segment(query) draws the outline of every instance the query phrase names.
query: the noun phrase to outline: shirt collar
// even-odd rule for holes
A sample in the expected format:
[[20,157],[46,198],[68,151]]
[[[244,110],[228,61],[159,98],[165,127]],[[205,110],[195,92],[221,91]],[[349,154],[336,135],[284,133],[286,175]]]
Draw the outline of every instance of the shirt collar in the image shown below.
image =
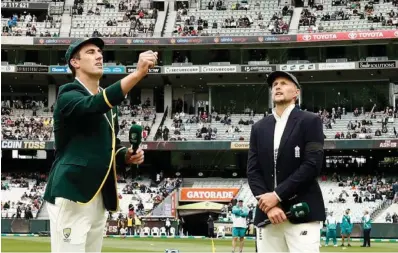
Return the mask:
[[[84,84],[81,80],[76,77],[74,78],[90,93],[90,95],[94,95]],[[99,87],[98,89],[99,93],[101,91],[101,87]]]
[[288,106],[284,111],[281,116],[281,118],[276,112],[274,107],[272,110],[272,112],[274,116],[277,121],[282,120],[287,120],[287,119],[290,115],[292,111],[295,107],[295,104],[292,104]]

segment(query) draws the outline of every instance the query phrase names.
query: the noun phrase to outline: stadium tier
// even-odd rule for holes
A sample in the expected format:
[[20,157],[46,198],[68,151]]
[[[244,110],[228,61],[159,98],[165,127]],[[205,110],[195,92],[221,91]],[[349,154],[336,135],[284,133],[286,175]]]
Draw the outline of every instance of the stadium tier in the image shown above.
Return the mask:
[[[342,216],[349,208],[353,228],[351,236],[357,240],[363,237],[362,217],[367,210],[372,220],[372,240],[398,240],[398,52],[398,0],[370,1],[311,0],[307,1],[249,0],[53,0],[2,1],[1,88],[1,178],[2,236],[18,236],[22,243],[16,244],[6,240],[3,251],[47,250],[41,248],[50,243],[50,238],[40,238],[41,246],[34,247],[35,235],[50,236],[50,204],[43,199],[44,191],[52,186],[48,178],[63,149],[55,139],[60,119],[52,115],[60,108],[59,99],[60,86],[76,81],[90,90],[70,69],[66,53],[69,46],[81,38],[101,37],[106,45],[95,60],[103,62],[99,84],[107,95],[92,95],[118,113],[107,118],[111,130],[119,131],[112,148],[116,165],[107,171],[117,181],[118,211],[103,213],[107,220],[104,237],[147,236],[201,236],[230,238],[236,217],[231,211],[239,199],[247,209],[246,236],[256,236],[253,218],[258,202],[248,182],[248,153],[253,144],[252,126],[268,120],[274,120],[276,93],[267,79],[276,71],[288,72],[296,77],[295,109],[312,113],[322,121],[324,139],[322,167],[313,181],[318,181],[328,216],[332,214],[337,220],[337,236],[341,235]],[[138,58],[147,49],[157,53],[157,63],[140,82],[131,89],[120,104],[113,103],[110,87],[129,74],[136,75]],[[134,140],[129,129],[138,129],[137,124],[143,127],[141,149],[145,152],[144,163],[123,167],[123,152],[113,146],[131,147]],[[92,137],[91,126],[96,117],[85,115],[63,130],[79,132],[78,138]],[[75,168],[91,169],[89,159],[78,153],[64,169]],[[290,147],[298,160],[305,159],[300,151],[301,140]],[[127,244],[112,241],[112,247],[103,251],[115,251],[119,247],[132,248]],[[181,246],[181,251],[207,251],[206,247]],[[282,136],[287,142],[297,137],[298,133],[292,131]],[[158,247],[170,248],[175,242],[155,242]],[[231,252],[229,247],[216,244],[216,248]],[[303,121],[293,119],[295,127],[302,127]],[[312,125],[302,132],[312,135]],[[109,186],[103,181],[101,191],[107,191]],[[272,177],[280,172],[276,163]],[[104,157],[86,148],[90,151],[99,160]],[[35,234],[28,241],[22,235]],[[246,250],[242,252],[254,252],[254,245]],[[145,246],[155,249],[143,242],[136,250]],[[74,61],[81,61],[80,55],[75,55]],[[325,229],[321,229],[321,238],[325,236]],[[80,134],[79,130],[84,127],[88,130]],[[384,251],[375,247],[373,251]]]
[[[2,16],[3,36],[73,37],[127,37],[194,36],[262,36],[266,34],[286,34],[326,32],[346,31],[393,30],[398,26],[397,14],[398,10],[396,1],[359,2],[355,1],[309,1],[309,6],[291,5],[286,2],[273,0],[265,1],[252,0],[236,1],[227,0],[221,1],[211,1],[199,0],[191,3],[180,1],[170,2],[156,1],[156,4],[150,1],[139,0],[135,1],[99,0],[66,1],[54,2],[38,1],[34,3],[24,2],[19,6],[10,4],[4,5]],[[35,15],[29,12],[30,7],[35,9]],[[10,12],[16,8],[18,12]]]

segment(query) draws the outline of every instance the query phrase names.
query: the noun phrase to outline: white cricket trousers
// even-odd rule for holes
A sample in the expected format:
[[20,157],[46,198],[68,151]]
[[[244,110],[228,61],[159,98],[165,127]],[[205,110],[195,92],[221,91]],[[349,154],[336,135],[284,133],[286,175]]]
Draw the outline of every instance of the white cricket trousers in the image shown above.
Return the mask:
[[105,210],[101,192],[88,204],[81,204],[62,198],[55,198],[55,205],[47,202],[50,221],[51,243],[51,252],[101,252],[103,240],[104,229],[106,222]]
[[319,222],[315,222],[298,224],[293,224],[286,220],[284,223],[276,225],[271,224],[261,228],[257,228],[257,248],[259,253],[268,252],[287,252],[314,253],[319,252],[320,238],[320,229]]

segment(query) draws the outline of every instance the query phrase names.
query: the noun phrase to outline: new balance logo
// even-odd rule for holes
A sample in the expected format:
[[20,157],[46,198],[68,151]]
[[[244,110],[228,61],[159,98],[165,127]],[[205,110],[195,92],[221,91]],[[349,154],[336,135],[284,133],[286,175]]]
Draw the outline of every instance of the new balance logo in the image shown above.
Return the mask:
[[307,231],[301,231],[300,235],[305,235],[303,236],[307,235]]

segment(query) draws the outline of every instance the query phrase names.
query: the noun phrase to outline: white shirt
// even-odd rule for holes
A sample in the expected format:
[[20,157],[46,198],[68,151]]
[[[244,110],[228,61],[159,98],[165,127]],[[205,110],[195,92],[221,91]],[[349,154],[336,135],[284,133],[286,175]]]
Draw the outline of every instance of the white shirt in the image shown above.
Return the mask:
[[[90,95],[94,95],[85,85],[85,84],[76,77],[74,78],[90,93]],[[102,91],[101,90],[101,87],[98,87],[98,92]]]
[[286,108],[280,117],[277,115],[275,110],[274,108],[272,112],[274,116],[276,121],[274,135],[274,152],[277,154],[280,144],[281,139],[285,128],[289,117],[291,112],[295,107],[294,103]]
[[[274,163],[275,161],[274,168],[274,186],[276,189],[277,183],[276,163],[277,161],[278,151],[280,144],[281,139],[287,123],[289,117],[291,112],[295,107],[295,103],[287,107],[284,111],[281,116],[278,116],[274,108],[272,112],[276,121],[274,135]],[[280,197],[276,194],[275,194],[280,202],[282,202],[281,201]]]
[[328,216],[327,220],[327,224],[337,224],[337,219],[336,221],[335,217],[331,216]]

